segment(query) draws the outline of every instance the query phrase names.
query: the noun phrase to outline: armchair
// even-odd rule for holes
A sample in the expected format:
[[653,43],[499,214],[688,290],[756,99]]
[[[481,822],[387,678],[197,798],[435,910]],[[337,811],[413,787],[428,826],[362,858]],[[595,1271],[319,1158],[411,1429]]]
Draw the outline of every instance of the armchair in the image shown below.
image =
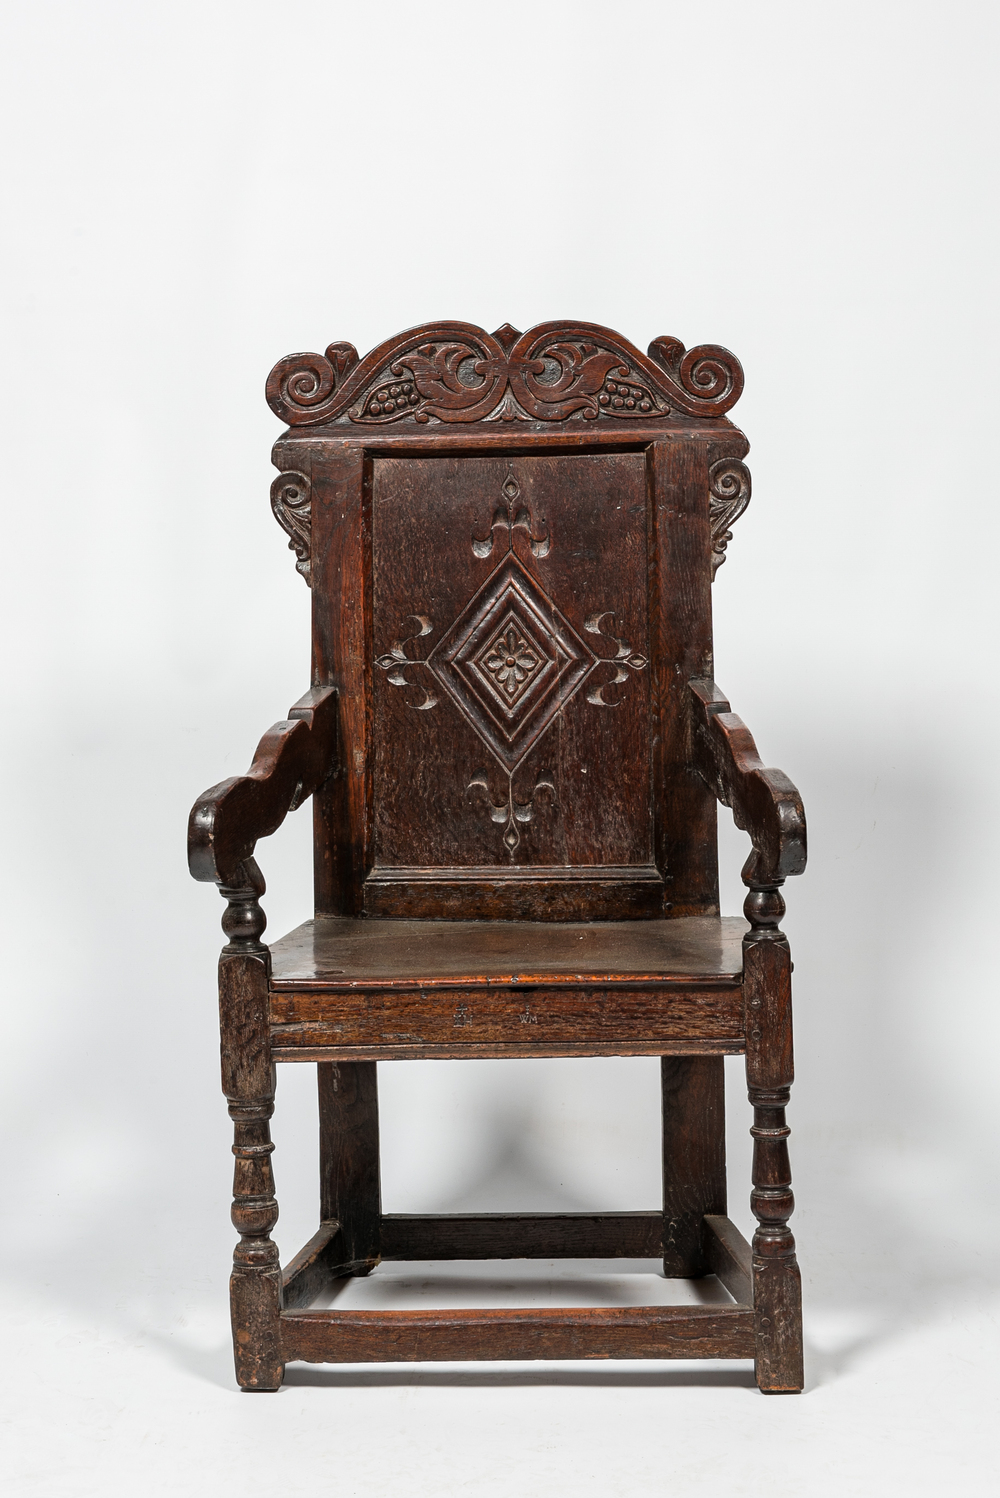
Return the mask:
[[[742,369],[728,351],[656,338],[645,355],[613,331],[581,322],[487,332],[464,323],[431,323],[387,341],[362,360],[349,343],[281,360],[267,382],[268,402],[289,427],[276,444],[272,505],[313,595],[313,688],[262,738],[249,772],[206,791],[190,814],[190,869],[226,899],[219,976],[223,1085],[235,1131],[233,1329],[237,1379],[245,1390],[277,1389],[287,1362],[592,1357],[752,1357],[763,1392],[802,1388],[801,1317],[785,1117],[792,1080],[791,965],[780,887],[805,868],[805,817],[795,786],[760,761],[751,735],[712,681],[711,582],[750,494],[746,439],[724,416],[742,391]],[[379,1187],[377,1066],[405,1058],[659,1055],[663,1108],[663,1203],[628,1214],[384,1214]],[[655,1257],[668,1277],[716,1275],[732,1299],[725,1304],[578,1309],[379,1312],[315,1308],[321,1291],[390,1259],[556,1257]],[[270,1142],[277,1062],[317,1065],[320,1121],[320,1208],[318,1232],[282,1270],[271,1234],[277,1220]],[[316,914],[268,948],[255,844],[312,797]],[[727,1217],[723,1058],[744,1054],[755,1139],[751,1204],[759,1225],[750,1246]],[[719,916],[715,804],[724,803],[751,838],[744,920]]]

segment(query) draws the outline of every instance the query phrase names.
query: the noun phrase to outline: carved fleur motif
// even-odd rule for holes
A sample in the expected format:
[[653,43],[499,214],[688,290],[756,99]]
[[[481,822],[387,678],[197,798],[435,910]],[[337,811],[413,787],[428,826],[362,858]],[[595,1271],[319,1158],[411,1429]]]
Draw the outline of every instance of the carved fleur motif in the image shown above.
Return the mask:
[[519,802],[514,799],[512,777],[508,777],[508,796],[506,802],[492,803],[486,769],[477,771],[466,790],[480,789],[485,792],[491,820],[495,823],[504,825],[503,842],[511,858],[520,843],[518,824],[525,824],[531,821],[534,815],[534,798],[539,791],[548,790],[555,798],[555,787],[548,771],[543,771],[537,779],[527,802]]
[[472,550],[477,557],[486,558],[493,552],[496,530],[505,528],[507,535],[507,550],[513,550],[513,530],[520,529],[527,533],[532,554],[539,558],[548,554],[550,547],[550,538],[544,533],[535,537],[531,514],[527,507],[514,508],[521,494],[520,488],[512,467],[509,463],[507,474],[501,487],[501,495],[506,508],[497,507],[492,518],[489,534],[483,538],[472,537]]
[[[404,675],[408,666],[425,667],[427,662],[407,656],[405,645],[410,641],[430,634],[434,627],[432,621],[425,615],[410,615],[420,626],[416,633],[393,641],[388,652],[376,658],[376,664],[387,673],[387,679],[392,686],[403,687],[417,685]],[[437,703],[437,697],[422,687],[423,701],[407,703],[411,707],[423,711],[431,710]]]
[[617,647],[615,657],[605,659],[605,663],[612,665],[616,674],[609,680],[588,692],[586,700],[593,705],[601,707],[617,707],[623,699],[607,700],[603,694],[612,687],[628,681],[628,669],[637,672],[643,670],[648,663],[647,658],[632,649],[628,641],[612,636],[605,636],[602,627],[602,620],[615,617],[610,611],[592,615],[585,621],[584,628],[589,633],[611,639]]

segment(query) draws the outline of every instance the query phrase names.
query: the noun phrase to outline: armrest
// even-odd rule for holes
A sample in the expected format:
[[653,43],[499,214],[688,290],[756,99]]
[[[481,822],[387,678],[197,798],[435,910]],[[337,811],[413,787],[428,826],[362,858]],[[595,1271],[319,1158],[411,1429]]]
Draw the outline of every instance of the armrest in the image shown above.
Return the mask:
[[205,792],[194,805],[189,821],[188,852],[190,872],[195,879],[230,886],[247,882],[241,866],[252,857],[257,840],[275,832],[290,810],[294,810],[326,781],[333,767],[336,738],[336,689],[326,687],[312,689],[290,710],[288,719],[274,725],[261,739],[248,774],[227,779]]
[[750,834],[754,848],[743,870],[744,882],[755,887],[779,885],[786,877],[802,873],[806,863],[806,825],[802,800],[795,786],[781,771],[763,766],[752,736],[712,680],[690,680],[694,728],[694,767],[722,803],[732,808],[736,825]]

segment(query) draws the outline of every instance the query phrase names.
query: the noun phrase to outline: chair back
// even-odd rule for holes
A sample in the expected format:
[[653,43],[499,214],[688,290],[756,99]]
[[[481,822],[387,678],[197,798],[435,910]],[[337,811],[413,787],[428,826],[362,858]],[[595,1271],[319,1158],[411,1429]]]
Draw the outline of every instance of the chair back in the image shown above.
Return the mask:
[[313,680],[339,693],[339,767],[315,800],[317,912],[458,919],[594,920],[706,914],[718,911],[714,796],[692,770],[689,678],[712,675],[711,583],[734,520],[749,499],[745,438],[724,416],[743,388],[739,363],[725,350],[657,339],[646,356],[617,334],[595,325],[561,322],[493,333],[462,323],[429,324],[390,340],[361,361],[346,343],[281,361],[268,381],[268,400],[291,428],[276,444],[273,502],[313,592]]

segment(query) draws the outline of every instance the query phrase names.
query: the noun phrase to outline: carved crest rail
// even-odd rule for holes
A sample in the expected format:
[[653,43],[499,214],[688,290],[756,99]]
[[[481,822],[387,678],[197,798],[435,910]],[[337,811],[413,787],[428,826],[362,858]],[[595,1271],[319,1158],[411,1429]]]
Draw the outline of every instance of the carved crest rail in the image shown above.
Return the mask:
[[615,331],[590,323],[550,322],[522,333],[506,324],[491,334],[469,323],[443,322],[423,325],[387,341],[360,360],[353,344],[331,343],[324,354],[297,353],[280,360],[267,379],[266,394],[273,411],[292,426],[345,422],[369,427],[405,421],[467,423],[487,420],[557,422],[573,419],[652,420],[677,414],[714,420],[734,406],[743,389],[743,371],[736,357],[720,346],[704,345],[687,350],[676,337],[654,338],[645,355]]

